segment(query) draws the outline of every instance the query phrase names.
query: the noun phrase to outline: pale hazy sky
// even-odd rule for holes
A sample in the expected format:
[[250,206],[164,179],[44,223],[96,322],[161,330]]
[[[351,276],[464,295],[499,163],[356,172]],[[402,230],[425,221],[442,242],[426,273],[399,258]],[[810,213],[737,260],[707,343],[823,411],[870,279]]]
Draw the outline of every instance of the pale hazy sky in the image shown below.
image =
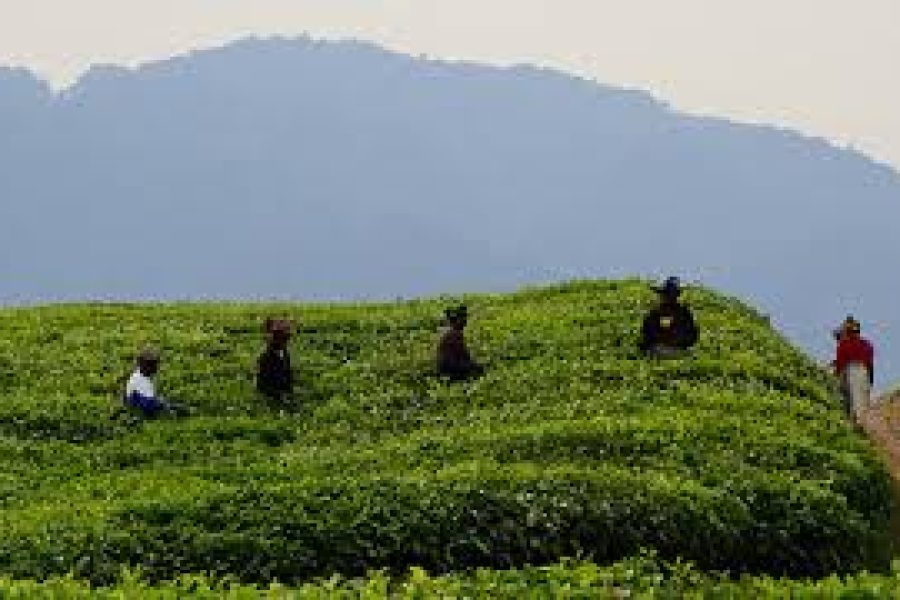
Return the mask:
[[745,121],[786,125],[853,146],[900,169],[900,0],[0,0],[0,64],[27,66],[60,87],[66,85],[93,63],[135,64],[251,35],[308,33],[318,38],[364,38],[407,53],[505,64],[527,62],[557,67],[608,83],[646,89],[682,109],[697,113],[721,115]]

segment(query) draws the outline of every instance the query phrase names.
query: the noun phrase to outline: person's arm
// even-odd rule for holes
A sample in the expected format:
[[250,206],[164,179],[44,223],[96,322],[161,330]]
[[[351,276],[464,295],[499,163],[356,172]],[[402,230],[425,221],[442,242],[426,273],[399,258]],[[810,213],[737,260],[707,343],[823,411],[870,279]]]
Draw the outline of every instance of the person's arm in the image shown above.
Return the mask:
[[459,339],[460,349],[460,360],[467,366],[474,364],[474,362],[472,358],[466,343],[463,335],[461,334]]
[[836,350],[836,355],[834,363],[834,369],[837,376],[841,375],[845,367],[847,358],[846,356],[847,352],[846,343],[842,341],[838,343]]
[[294,376],[292,368],[290,356],[288,352],[285,352],[284,357],[285,380],[286,386],[289,392],[293,392],[294,380]]
[[868,370],[869,376],[870,385],[874,385],[874,350],[873,346],[869,343],[867,343],[867,356],[866,365]]
[[269,394],[272,390],[272,358],[269,352],[265,351],[259,357],[257,365],[257,371],[256,386],[258,391],[264,394]]

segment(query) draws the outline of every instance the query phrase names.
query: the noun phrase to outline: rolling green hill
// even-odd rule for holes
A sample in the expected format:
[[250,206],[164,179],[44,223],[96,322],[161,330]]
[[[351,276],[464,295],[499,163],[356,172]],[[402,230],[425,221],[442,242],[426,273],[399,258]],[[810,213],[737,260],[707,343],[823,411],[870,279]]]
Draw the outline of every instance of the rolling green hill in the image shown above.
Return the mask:
[[[545,571],[503,571],[575,558],[599,580],[607,576],[599,567],[651,550],[664,563],[687,559],[706,571],[812,577],[889,568],[890,487],[886,471],[865,439],[845,423],[826,374],[770,328],[765,319],[734,299],[697,289],[687,293],[703,333],[694,358],[655,363],[637,358],[635,347],[642,312],[654,298],[644,282],[579,282],[510,294],[467,297],[473,318],[468,336],[475,355],[489,364],[489,375],[475,382],[451,386],[428,374],[443,300],[375,305],[91,305],[0,310],[0,572],[12,581],[67,575],[98,585],[114,583],[122,570],[138,568],[150,583],[197,572],[264,586],[276,579],[293,585],[338,573],[351,578],[374,570],[402,574],[416,566],[459,583],[473,567],[500,578],[544,577]],[[136,349],[148,341],[164,349],[160,391],[198,408],[191,418],[142,422],[116,416],[117,397]],[[299,323],[292,349],[301,392],[290,406],[269,406],[254,395],[252,377],[264,317],[270,314],[291,316]]]

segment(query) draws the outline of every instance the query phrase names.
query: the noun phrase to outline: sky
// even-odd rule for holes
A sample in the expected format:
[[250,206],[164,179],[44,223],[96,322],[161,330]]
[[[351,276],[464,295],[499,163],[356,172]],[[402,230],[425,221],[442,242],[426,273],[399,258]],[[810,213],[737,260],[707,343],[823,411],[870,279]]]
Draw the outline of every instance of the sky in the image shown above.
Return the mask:
[[749,122],[782,125],[848,145],[900,170],[900,0],[468,0],[0,0],[0,64],[26,67],[62,89],[95,63],[134,65],[249,36],[310,34],[325,39],[362,38],[405,53],[455,60],[470,60],[499,64],[530,63],[554,67],[614,85],[647,90],[681,110]]

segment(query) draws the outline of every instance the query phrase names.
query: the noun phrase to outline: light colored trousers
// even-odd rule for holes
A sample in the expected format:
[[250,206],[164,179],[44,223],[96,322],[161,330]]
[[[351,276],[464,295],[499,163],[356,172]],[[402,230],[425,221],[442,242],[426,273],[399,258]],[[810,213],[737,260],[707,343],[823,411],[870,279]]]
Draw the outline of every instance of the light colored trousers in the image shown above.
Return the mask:
[[846,366],[841,376],[841,390],[844,395],[846,404],[850,413],[858,420],[865,411],[870,407],[871,401],[871,387],[868,370],[865,365],[858,363],[852,363]]

